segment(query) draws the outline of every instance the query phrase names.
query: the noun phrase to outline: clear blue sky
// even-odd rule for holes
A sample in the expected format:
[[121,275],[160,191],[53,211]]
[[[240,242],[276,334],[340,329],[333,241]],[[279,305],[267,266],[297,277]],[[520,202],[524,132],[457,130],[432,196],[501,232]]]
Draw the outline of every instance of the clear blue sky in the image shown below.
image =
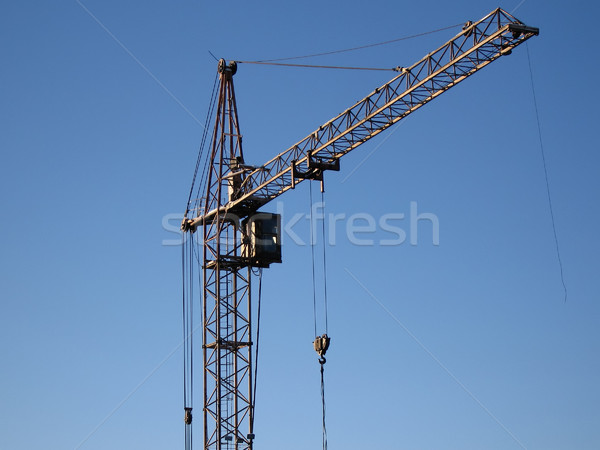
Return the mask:
[[[495,2],[467,0],[452,2],[347,1],[343,2],[122,2],[89,0],[4,2],[0,16],[1,232],[4,242],[0,260],[0,449],[183,449],[182,351],[166,359],[181,342],[180,248],[163,244],[178,237],[163,227],[163,219],[184,210],[216,66],[208,51],[228,59],[266,59],[352,47],[414,34],[480,18],[499,5]],[[595,2],[512,1],[501,5],[527,24],[540,27],[542,33],[529,44],[568,299],[565,304],[550,217],[525,45],[493,64],[342,160],[342,172],[326,176],[328,214],[410,214],[410,202],[439,218],[440,243],[433,246],[428,222],[420,222],[418,244],[358,246],[345,239],[343,220],[338,223],[336,244],[328,249],[329,329],[333,339],[326,370],[329,449],[600,449],[599,220],[598,90],[594,88],[598,66]],[[262,450],[321,448],[318,362],[311,347],[313,322],[309,247],[284,242],[284,263],[265,271],[255,448]],[[387,80],[389,74],[281,69],[241,65],[235,80],[247,162],[259,164],[292,144]],[[453,36],[452,30],[392,45],[319,59],[315,63],[390,67],[409,65]],[[303,186],[281,198],[285,219],[308,210],[308,189]],[[201,447],[201,398],[196,396],[196,449]],[[294,229],[300,236],[308,235],[308,222],[302,219]],[[382,229],[370,237],[377,241],[391,237]]]

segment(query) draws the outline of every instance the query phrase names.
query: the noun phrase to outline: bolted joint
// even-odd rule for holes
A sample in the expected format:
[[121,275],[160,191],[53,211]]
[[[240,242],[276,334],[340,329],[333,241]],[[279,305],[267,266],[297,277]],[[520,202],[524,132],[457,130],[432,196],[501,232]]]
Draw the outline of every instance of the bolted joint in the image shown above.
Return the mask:
[[462,28],[463,34],[466,37],[470,37],[473,33],[474,25],[472,21],[467,21]]

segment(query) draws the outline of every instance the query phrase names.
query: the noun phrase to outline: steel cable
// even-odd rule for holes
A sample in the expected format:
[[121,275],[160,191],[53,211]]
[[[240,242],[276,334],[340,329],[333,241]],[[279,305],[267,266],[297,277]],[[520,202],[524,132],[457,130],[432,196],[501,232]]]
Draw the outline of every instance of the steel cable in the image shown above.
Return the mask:
[[[215,78],[207,112],[206,118],[200,145],[196,164],[188,198],[185,214],[186,218],[190,208],[190,203],[191,203],[198,172],[203,160],[206,138],[208,134],[209,124],[214,108],[216,86],[218,78],[218,73]],[[202,173],[196,196],[198,198],[202,188],[205,170]],[[197,207],[197,200],[196,205]]]
[[399,67],[391,68],[382,68],[364,67],[342,66],[320,65],[299,64],[285,63],[270,62],[252,61],[244,61],[236,60],[237,63],[262,65],[279,66],[285,67],[308,68],[333,69],[350,70],[378,71],[394,71],[398,72],[400,69]]
[[525,45],[527,52],[529,71],[530,72],[531,86],[537,124],[537,128],[540,148],[545,178],[545,183],[551,221],[557,256],[560,272],[560,276],[564,292],[564,300],[566,303],[568,294],[564,278],[564,275],[556,227],[549,181],[544,147],[542,137],[541,127],[536,94],[534,84],[534,80],[528,43],[526,41]]
[[185,449],[191,450],[192,446],[192,428],[191,424],[192,418],[191,414],[193,405],[193,339],[192,337],[193,329],[193,242],[189,244],[189,240],[185,238],[186,234],[182,232],[182,254],[183,306],[182,310],[183,320],[183,336],[184,358],[183,383],[184,387],[183,391],[185,418]]
[[321,358],[320,362],[321,384],[321,389],[322,411],[322,431],[323,435],[322,438],[323,450],[327,450],[327,441],[326,418],[326,406],[325,397],[324,374],[324,368],[325,358]]
[[329,334],[328,329],[328,306],[327,283],[327,275],[326,252],[326,243],[325,220],[325,206],[324,191],[321,191],[321,201],[323,209],[322,232],[323,254],[323,276],[324,290],[325,328],[326,334]]
[[312,182],[309,181],[309,188],[310,210],[310,233],[309,231],[310,240],[309,244],[311,248],[312,275],[313,302],[314,333],[315,339],[317,336],[317,318],[316,295],[316,287],[315,264],[315,259],[313,227],[313,213],[312,215],[313,207]]
[[258,275],[259,280],[258,291],[257,319],[256,346],[255,350],[254,371],[253,385],[252,404],[252,413],[250,417],[250,432],[253,433],[254,431],[254,424],[255,410],[257,387],[257,380],[258,368],[259,354],[260,332],[261,307],[262,291],[262,268],[258,268]]
[[385,45],[401,41],[415,38],[439,32],[458,27],[464,24],[460,23],[429,31],[385,41],[349,48],[317,53],[299,56],[272,59],[260,60],[255,61],[255,63],[270,63],[282,61],[286,61],[300,59],[322,56],[335,54],[354,51],[372,47]]

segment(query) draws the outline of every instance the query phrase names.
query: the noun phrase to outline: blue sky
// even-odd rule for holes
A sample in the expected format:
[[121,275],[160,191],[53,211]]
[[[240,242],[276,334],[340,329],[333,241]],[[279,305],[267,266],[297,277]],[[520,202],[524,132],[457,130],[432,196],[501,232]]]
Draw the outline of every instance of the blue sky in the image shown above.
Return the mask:
[[[329,448],[450,449],[597,449],[600,445],[598,258],[599,196],[597,121],[598,93],[593,84],[598,68],[595,28],[598,6],[588,2],[546,2],[529,0],[499,5],[542,32],[529,45],[556,226],[568,295],[565,303],[550,216],[525,46],[493,64],[342,160],[342,172],[326,175],[326,213],[345,214],[335,230],[339,239],[327,249],[331,346],[326,370]],[[0,326],[0,449],[183,448],[181,323],[180,247],[167,244],[178,236],[169,230],[169,216],[183,213],[217,64],[207,51],[228,59],[267,59],[352,47],[401,37],[477,19],[498,6],[496,2],[465,0],[450,3],[382,1],[362,2],[125,2],[120,1],[5,2],[0,17],[0,79],[2,232]],[[320,449],[319,367],[312,347],[313,331],[310,249],[285,238],[283,263],[265,271],[256,429],[256,449]],[[260,165],[389,79],[389,74],[241,66],[235,80],[246,161]],[[381,246],[378,241],[394,237],[381,228],[371,235],[375,245],[354,245],[343,232],[351,215],[410,214],[411,202],[439,219],[440,245],[432,245],[430,223],[420,222],[418,245]],[[315,59],[316,64],[392,67],[409,65],[453,36],[452,30],[387,46]],[[300,186],[269,208],[283,210],[284,221],[309,210],[308,186]],[[200,397],[196,397],[195,442],[200,449]],[[301,237],[308,237],[308,221],[302,218],[293,229]],[[409,232],[408,218],[399,225]]]

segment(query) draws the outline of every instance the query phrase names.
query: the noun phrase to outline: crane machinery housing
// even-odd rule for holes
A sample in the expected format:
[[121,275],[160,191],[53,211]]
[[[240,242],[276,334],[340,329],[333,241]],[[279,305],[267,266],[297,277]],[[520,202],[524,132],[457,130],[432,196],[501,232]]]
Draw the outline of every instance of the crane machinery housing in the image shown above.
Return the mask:
[[[186,449],[192,449],[193,354],[192,289],[186,290],[193,282],[191,275],[185,275],[185,264],[192,265],[196,256],[201,272],[203,423],[203,446],[204,450],[253,449],[255,436],[254,423],[255,380],[253,375],[251,279],[253,270],[281,261],[281,220],[278,215],[259,211],[261,207],[304,180],[322,180],[326,170],[340,170],[340,159],[346,154],[393,125],[452,87],[539,33],[538,28],[527,26],[499,7],[477,22],[468,22],[456,36],[409,67],[398,68],[396,76],[292,146],[260,166],[247,165],[243,153],[233,80],[237,70],[237,62],[218,62],[219,89],[206,173],[206,190],[198,200],[189,200],[181,227],[185,238],[198,233],[197,240],[184,238],[184,400]],[[197,254],[195,246],[202,249]]]

